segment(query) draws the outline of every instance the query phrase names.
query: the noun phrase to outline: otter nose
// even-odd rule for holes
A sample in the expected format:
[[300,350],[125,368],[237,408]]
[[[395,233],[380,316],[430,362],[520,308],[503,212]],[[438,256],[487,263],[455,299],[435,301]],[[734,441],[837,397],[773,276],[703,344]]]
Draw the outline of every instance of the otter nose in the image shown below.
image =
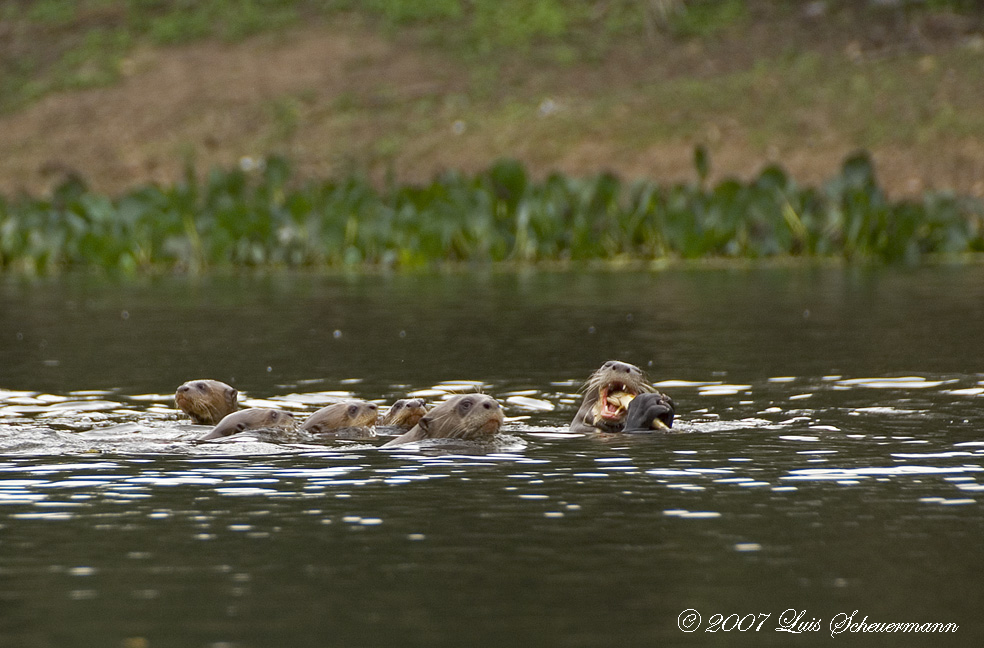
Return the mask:
[[621,372],[628,373],[631,371],[631,367],[628,364],[620,362],[614,362],[611,368],[616,371]]
[[185,392],[190,391],[190,387],[187,385],[182,385],[176,390],[180,393],[184,393]]

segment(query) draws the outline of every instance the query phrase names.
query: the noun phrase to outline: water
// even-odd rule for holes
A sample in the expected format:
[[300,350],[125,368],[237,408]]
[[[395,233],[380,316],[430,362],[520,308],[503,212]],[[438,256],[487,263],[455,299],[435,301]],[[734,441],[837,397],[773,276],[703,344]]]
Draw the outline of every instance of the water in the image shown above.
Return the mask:
[[[156,280],[119,284],[82,277],[0,282],[0,645],[157,647],[388,646],[818,645],[831,642],[831,624],[855,613],[853,623],[956,623],[956,633],[926,635],[840,632],[835,640],[853,645],[980,645],[984,632],[980,618],[984,474],[984,267],[946,267],[912,271],[798,269],[319,278],[300,276]],[[198,445],[188,442],[203,431],[178,417],[169,398],[177,384],[200,376],[226,380],[254,404],[272,401],[302,416],[343,395],[387,403],[410,392],[436,393],[473,382],[506,405],[506,442],[493,452],[378,451],[373,444],[283,445],[251,441]],[[678,402],[678,435],[597,440],[566,435],[584,377],[610,357],[637,363]],[[702,615],[696,633],[680,631],[687,608]]]

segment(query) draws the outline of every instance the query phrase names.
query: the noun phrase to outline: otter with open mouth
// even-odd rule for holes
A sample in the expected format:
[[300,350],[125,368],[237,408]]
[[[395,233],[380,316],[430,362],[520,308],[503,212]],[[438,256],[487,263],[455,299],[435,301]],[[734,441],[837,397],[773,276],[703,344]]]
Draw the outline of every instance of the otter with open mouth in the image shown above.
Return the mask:
[[667,396],[658,392],[647,380],[641,369],[631,364],[618,361],[608,361],[590,376],[584,387],[583,401],[570,426],[571,432],[584,433],[602,432],[607,433],[663,431],[671,429],[675,411],[673,401]]

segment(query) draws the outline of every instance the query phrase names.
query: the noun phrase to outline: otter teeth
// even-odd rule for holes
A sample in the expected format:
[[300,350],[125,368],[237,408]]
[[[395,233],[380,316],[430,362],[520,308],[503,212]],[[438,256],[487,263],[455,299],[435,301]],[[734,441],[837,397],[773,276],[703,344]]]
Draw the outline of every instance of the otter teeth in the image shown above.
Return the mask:
[[613,407],[620,409],[627,409],[629,404],[634,396],[626,392],[621,391],[617,392],[609,393],[607,397],[607,403]]

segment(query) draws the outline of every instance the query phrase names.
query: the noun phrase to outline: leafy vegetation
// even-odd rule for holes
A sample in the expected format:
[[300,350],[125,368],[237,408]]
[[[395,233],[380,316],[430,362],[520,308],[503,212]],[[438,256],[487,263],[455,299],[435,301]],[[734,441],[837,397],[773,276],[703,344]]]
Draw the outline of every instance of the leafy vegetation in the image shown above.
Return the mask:
[[921,200],[890,201],[878,186],[869,157],[861,153],[846,160],[840,173],[821,188],[799,188],[780,167],[769,167],[750,183],[728,180],[709,187],[706,182],[710,162],[704,149],[698,149],[695,158],[699,181],[666,187],[649,181],[625,182],[608,173],[584,179],[555,175],[535,181],[519,163],[505,159],[473,177],[450,172],[423,186],[392,183],[381,189],[360,176],[308,183],[292,183],[289,164],[281,157],[231,170],[214,170],[201,181],[190,168],[183,182],[172,187],[146,186],[113,199],[90,192],[78,178],[65,183],[48,199],[26,197],[0,202],[0,268],[8,272],[49,273],[84,266],[132,273],[171,270],[199,272],[209,268],[412,268],[460,262],[516,262],[722,258],[821,257],[915,263],[931,255],[957,255],[984,252],[984,203],[944,193],[926,193]]

